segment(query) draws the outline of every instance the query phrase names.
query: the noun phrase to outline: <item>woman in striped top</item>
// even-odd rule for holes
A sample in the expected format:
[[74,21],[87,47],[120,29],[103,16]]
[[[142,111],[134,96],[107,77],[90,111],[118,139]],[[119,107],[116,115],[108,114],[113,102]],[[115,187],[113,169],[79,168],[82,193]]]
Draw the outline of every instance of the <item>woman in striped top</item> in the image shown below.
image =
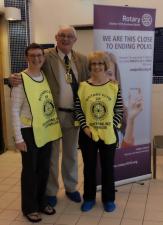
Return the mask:
[[109,66],[109,58],[106,53],[98,51],[90,54],[88,58],[90,74],[90,78],[86,81],[80,83],[78,94],[75,105],[75,114],[76,118],[80,123],[81,129],[79,137],[79,145],[81,149],[84,165],[84,192],[83,197],[84,201],[81,207],[81,211],[90,211],[95,204],[96,190],[96,174],[97,152],[99,151],[102,170],[101,169],[102,177],[102,200],[105,211],[110,212],[116,208],[115,201],[114,169],[114,161],[115,151],[117,144],[117,128],[121,126],[121,122],[123,115],[123,102],[119,85],[117,81],[111,81],[107,73]]

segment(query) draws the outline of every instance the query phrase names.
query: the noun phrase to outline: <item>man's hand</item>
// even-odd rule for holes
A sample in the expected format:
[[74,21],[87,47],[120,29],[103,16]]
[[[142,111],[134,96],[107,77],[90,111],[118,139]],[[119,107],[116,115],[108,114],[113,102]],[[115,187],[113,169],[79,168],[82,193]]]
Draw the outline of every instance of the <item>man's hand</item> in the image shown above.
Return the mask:
[[11,74],[11,76],[9,78],[10,85],[13,87],[15,87],[22,83],[22,78],[20,74],[18,73],[13,73],[15,74]]
[[21,143],[16,143],[16,149],[18,149],[18,150],[23,152],[27,152],[27,147],[25,142],[19,142]]

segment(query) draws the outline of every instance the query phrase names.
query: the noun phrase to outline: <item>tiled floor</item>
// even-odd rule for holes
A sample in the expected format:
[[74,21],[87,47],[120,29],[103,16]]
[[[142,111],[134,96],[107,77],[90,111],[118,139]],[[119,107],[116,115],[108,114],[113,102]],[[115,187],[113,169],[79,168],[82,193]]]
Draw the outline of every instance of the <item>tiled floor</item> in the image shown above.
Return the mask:
[[[74,203],[70,201],[65,197],[62,182],[58,198],[58,203],[56,209],[57,213],[52,216],[43,216],[43,220],[38,224],[55,225],[163,225],[163,156],[158,156],[158,167],[157,180],[153,180],[145,181],[143,186],[137,183],[125,185],[117,188],[118,190],[116,196],[117,208],[115,212],[109,213],[104,212],[100,200],[100,192],[97,193],[97,203],[95,207],[92,211],[85,213],[80,212],[80,204]],[[20,154],[12,151],[8,151],[0,156],[0,225],[26,225],[31,224],[22,215],[20,207],[20,179],[21,161]],[[79,185],[79,189],[82,194],[82,166],[81,157],[79,153],[79,176],[81,177]]]

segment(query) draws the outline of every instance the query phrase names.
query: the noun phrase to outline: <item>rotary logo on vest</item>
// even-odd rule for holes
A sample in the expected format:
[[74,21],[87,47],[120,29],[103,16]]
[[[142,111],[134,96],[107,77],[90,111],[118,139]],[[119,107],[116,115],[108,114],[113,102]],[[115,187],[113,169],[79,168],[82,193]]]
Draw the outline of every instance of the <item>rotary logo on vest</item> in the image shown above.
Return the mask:
[[49,117],[53,116],[55,112],[55,108],[53,102],[49,99],[45,99],[44,103],[43,104],[43,110],[44,116],[49,118]]
[[97,101],[93,103],[92,104],[90,107],[91,111],[90,109],[92,115],[95,119],[102,120],[104,119],[107,113],[108,112],[107,107],[105,103],[101,101]]

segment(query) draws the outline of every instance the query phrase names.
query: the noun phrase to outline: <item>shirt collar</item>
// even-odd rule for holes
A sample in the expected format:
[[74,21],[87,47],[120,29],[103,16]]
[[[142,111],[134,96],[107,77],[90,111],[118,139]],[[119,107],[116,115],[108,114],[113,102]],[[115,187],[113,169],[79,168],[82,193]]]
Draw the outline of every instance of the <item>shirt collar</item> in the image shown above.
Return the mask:
[[[61,49],[56,49],[58,50],[58,54],[61,59],[64,60],[64,58],[65,54],[61,51],[59,50]],[[67,55],[70,61],[72,56],[71,52],[68,54]]]

